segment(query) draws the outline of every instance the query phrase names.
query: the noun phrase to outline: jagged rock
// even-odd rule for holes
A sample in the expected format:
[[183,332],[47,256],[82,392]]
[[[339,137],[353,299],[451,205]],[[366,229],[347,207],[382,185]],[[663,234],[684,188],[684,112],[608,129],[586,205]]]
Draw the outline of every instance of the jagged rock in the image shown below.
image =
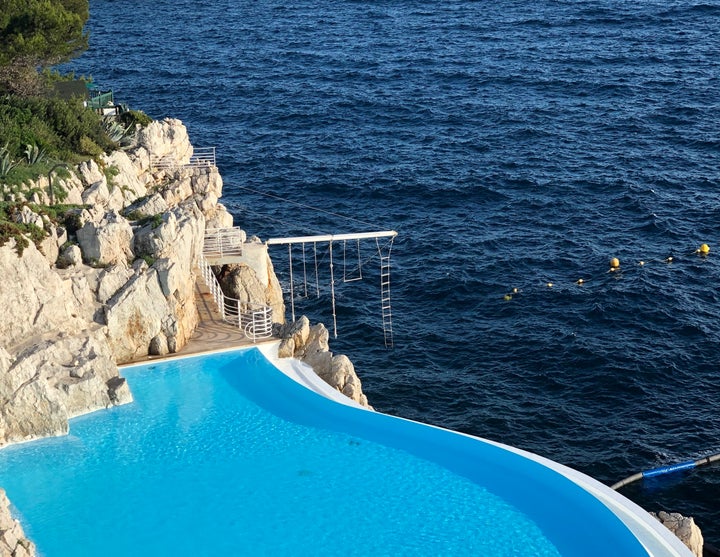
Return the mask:
[[40,243],[39,249],[50,265],[54,265],[58,259],[59,253],[59,245],[58,238],[55,226],[51,225],[47,225],[48,234]]
[[63,227],[55,227],[57,242],[57,247],[60,248],[68,241],[68,237],[67,230]]
[[124,263],[119,263],[103,270],[99,277],[97,292],[97,300],[101,303],[105,303],[117,293],[119,289],[125,285],[133,275],[134,271]]
[[256,241],[250,241],[243,244],[243,254],[240,263],[234,263],[223,266],[218,278],[222,288],[226,295],[240,300],[272,307],[274,322],[284,323],[285,309],[281,287],[274,272],[273,266],[267,252],[267,246]]
[[112,178],[113,186],[118,188],[123,199],[121,207],[126,205],[147,194],[147,184],[140,177],[140,173],[131,160],[127,153],[123,151],[115,151],[103,157],[107,167],[115,169],[116,175]]
[[0,488],[0,555],[4,557],[34,557],[36,554],[36,549],[34,544],[26,538],[22,527],[18,521],[12,517],[10,509],[10,503],[4,490]]
[[130,261],[134,256],[131,248],[133,237],[132,229],[128,221],[115,211],[109,211],[99,222],[91,221],[86,222],[82,228],[77,231],[77,237],[85,260],[101,265],[107,265]]
[[177,119],[167,118],[161,121],[155,121],[139,131],[138,138],[138,146],[145,149],[149,154],[160,159],[165,158],[177,164],[186,164],[192,155],[193,149],[188,136],[186,127]]
[[135,276],[109,301],[104,314],[108,329],[108,339],[116,361],[122,363],[134,360],[148,353],[151,340],[161,332],[163,320],[169,316],[170,309],[158,281],[157,273],[153,268],[149,271]]
[[668,513],[664,511],[657,513],[649,513],[657,519],[680,539],[693,553],[697,557],[702,557],[704,540],[699,528],[695,523],[693,517],[685,517],[678,513]]
[[287,358],[294,357],[295,349],[295,343],[293,338],[285,338],[281,340],[278,349],[278,358]]
[[23,256],[19,257],[15,251],[14,240],[0,247],[0,275],[2,279],[0,290],[3,310],[0,314],[0,336],[6,349],[35,335],[49,332],[76,331],[86,326],[72,292],[72,284],[63,280],[57,273],[52,270],[43,256],[32,243],[23,251]]
[[82,264],[82,252],[79,246],[73,244],[66,247],[59,256],[57,262],[57,266],[60,268],[65,268]]
[[126,209],[125,214],[129,215],[134,213],[142,217],[148,217],[166,212],[169,208],[168,204],[161,195],[157,193],[149,197],[144,198],[135,202]]
[[133,242],[133,248],[136,253],[156,257],[160,257],[168,250],[168,246],[172,244],[177,236],[178,232],[177,218],[173,212],[167,212],[162,217],[159,223],[153,221],[149,222],[135,231]]
[[82,163],[81,163],[76,167],[82,181],[87,188],[107,179],[99,167],[95,160],[91,159]]
[[27,205],[23,205],[19,211],[15,211],[12,217],[14,222],[22,224],[30,224],[36,226],[41,229],[44,229],[44,222],[41,216],[30,209]]
[[165,355],[169,353],[168,343],[168,339],[164,334],[160,333],[153,338],[150,343],[149,350],[149,354],[154,355]]
[[218,279],[222,289],[226,296],[246,302],[261,304],[265,304],[265,289],[258,279],[257,275],[252,268],[245,264],[229,264],[224,266]]
[[112,403],[116,405],[120,405],[129,402],[133,400],[131,391],[130,391],[129,386],[125,378],[117,376],[111,378],[106,382],[108,395]]
[[[292,355],[299,358],[304,355],[304,350],[307,344],[310,333],[310,320],[304,315],[295,321],[286,325],[281,332],[282,337],[287,338],[293,341],[293,346],[295,351]],[[302,348],[303,352],[299,352]]]
[[110,191],[104,176],[103,176],[102,180],[94,183],[86,189],[83,192],[81,197],[84,204],[93,205],[100,205],[105,206],[108,204],[110,197]]
[[44,436],[65,434],[68,428],[67,420],[78,415],[130,401],[125,394],[113,401],[108,390],[107,381],[119,374],[102,328],[96,328],[60,337],[54,336],[31,344],[12,357],[4,349],[0,353],[0,391],[4,397],[0,406],[0,445]]
[[321,322],[311,327],[305,344],[306,348],[305,349],[306,354],[310,354],[318,352],[325,352],[329,351],[329,332],[326,327]]
[[296,357],[311,366],[317,375],[332,387],[361,405],[371,409],[366,396],[362,391],[362,385],[349,358],[344,355],[334,355],[329,350],[329,333],[326,327],[320,323],[311,327],[306,315],[293,322],[289,323],[279,329],[282,340],[278,350],[278,357]]
[[206,226],[208,229],[217,228],[231,228],[233,225],[233,217],[222,204],[218,203],[215,207],[207,211],[206,212]]

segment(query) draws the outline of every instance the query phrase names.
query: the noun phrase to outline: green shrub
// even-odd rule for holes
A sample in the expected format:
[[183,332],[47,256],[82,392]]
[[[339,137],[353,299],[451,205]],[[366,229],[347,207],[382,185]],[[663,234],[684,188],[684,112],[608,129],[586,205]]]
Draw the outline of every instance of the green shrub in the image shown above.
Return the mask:
[[136,124],[141,126],[139,127],[145,127],[153,121],[153,119],[143,112],[134,110],[128,110],[121,113],[118,117],[119,122],[130,129],[135,129]]
[[91,156],[96,158],[103,154],[103,149],[97,143],[87,136],[83,135],[79,140],[78,151],[82,154]]

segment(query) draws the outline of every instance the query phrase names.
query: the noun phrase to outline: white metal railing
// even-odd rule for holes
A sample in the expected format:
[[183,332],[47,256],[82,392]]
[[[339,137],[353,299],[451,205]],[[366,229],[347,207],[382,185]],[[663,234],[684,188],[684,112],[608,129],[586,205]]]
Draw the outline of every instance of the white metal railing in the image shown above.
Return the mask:
[[209,147],[195,148],[192,155],[187,163],[181,163],[176,159],[168,155],[162,156],[150,154],[150,164],[151,170],[163,170],[181,168],[191,168],[212,167],[216,166],[216,147]]
[[242,247],[246,239],[246,235],[244,231],[238,227],[230,228],[211,228],[205,230],[203,253],[206,258],[212,259],[221,258],[227,256],[241,256],[243,252]]
[[200,253],[198,262],[202,275],[221,313],[223,320],[236,326],[242,330],[246,337],[254,341],[272,337],[272,308],[266,305],[247,302],[226,296],[223,292],[216,277],[204,256]]

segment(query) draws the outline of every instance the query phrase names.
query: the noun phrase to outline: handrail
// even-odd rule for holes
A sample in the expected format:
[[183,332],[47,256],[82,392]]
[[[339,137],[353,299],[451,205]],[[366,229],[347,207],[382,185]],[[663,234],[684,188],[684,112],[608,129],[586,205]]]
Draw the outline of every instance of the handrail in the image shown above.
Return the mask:
[[240,256],[244,253],[242,246],[246,239],[246,234],[240,227],[233,227],[231,228],[212,228],[206,229],[204,239],[203,253],[205,257],[213,259],[220,258],[227,256]]
[[203,254],[199,254],[198,262],[202,275],[218,307],[223,320],[236,326],[242,330],[246,337],[254,341],[272,337],[272,308],[267,305],[243,301],[229,297],[224,294],[216,277]]
[[216,147],[210,147],[194,148],[193,154],[189,159],[187,163],[182,163],[168,155],[160,156],[150,154],[150,166],[151,170],[163,170],[181,168],[191,168],[216,167]]

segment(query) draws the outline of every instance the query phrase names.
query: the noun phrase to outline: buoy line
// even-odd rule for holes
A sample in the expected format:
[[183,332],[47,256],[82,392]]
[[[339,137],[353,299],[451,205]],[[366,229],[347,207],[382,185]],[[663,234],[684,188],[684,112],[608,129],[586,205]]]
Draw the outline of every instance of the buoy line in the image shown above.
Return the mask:
[[[609,261],[609,267],[607,273],[615,273],[618,277],[622,277],[621,264],[620,259],[616,257],[612,257]],[[689,255],[695,255],[704,258],[708,256],[710,252],[710,248],[707,243],[703,243]],[[515,286],[509,293],[505,293],[503,297],[504,301],[510,301],[514,299],[514,295],[521,291]],[[666,264],[670,264],[675,262],[677,258],[669,256],[661,260],[655,260]],[[581,277],[574,281],[574,284],[581,286],[586,285],[589,279]],[[637,266],[644,267],[653,261],[648,261],[644,260],[637,260]],[[556,285],[551,280],[545,283],[547,288],[551,289]]]

